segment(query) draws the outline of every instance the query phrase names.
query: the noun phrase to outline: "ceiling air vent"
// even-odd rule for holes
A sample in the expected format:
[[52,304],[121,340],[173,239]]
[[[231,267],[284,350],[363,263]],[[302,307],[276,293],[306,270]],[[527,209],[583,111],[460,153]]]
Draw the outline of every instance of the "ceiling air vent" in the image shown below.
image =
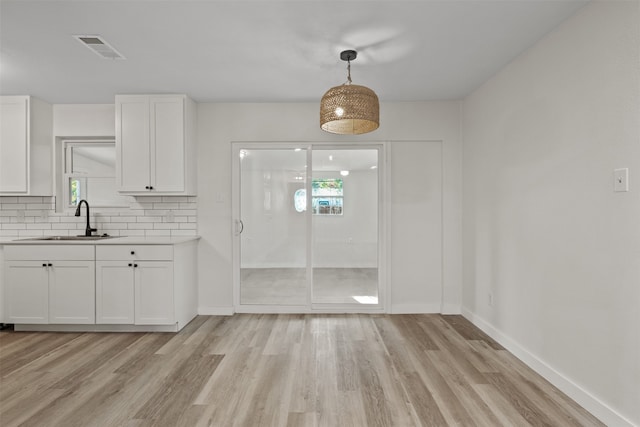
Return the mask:
[[103,39],[98,35],[74,35],[73,37],[99,56],[105,59],[125,59],[125,57],[117,51]]

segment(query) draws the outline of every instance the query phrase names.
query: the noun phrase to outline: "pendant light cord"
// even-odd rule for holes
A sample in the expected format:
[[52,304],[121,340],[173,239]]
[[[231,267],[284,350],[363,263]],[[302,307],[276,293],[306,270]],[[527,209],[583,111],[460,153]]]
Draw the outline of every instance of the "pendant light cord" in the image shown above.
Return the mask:
[[348,64],[347,68],[348,72],[347,82],[344,83],[346,84],[351,84],[352,82],[351,76],[350,73],[350,59],[347,60]]

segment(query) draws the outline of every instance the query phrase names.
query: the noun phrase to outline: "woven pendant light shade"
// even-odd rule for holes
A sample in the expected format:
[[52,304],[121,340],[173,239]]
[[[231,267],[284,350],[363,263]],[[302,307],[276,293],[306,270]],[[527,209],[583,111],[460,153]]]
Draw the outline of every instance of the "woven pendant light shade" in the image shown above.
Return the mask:
[[330,88],[322,97],[320,107],[320,125],[322,130],[336,134],[363,134],[376,130],[379,126],[379,101],[375,92],[364,86],[351,84],[350,61],[356,58],[357,52],[350,50],[341,52],[341,59],[349,62],[348,69],[348,82],[342,85]]
[[329,89],[322,97],[320,111],[320,122],[322,130],[332,133],[339,134],[361,134],[370,132],[376,130],[379,126],[379,101],[377,96],[374,91],[364,86],[350,84],[346,84]]

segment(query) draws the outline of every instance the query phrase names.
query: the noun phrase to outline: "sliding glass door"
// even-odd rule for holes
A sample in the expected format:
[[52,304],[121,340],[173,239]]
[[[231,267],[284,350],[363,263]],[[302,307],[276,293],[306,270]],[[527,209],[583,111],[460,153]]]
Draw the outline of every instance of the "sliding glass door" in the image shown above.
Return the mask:
[[349,304],[378,305],[378,149],[352,149],[314,148],[312,155],[311,205],[312,215],[312,304]]
[[234,283],[236,311],[295,311],[330,310],[340,307],[355,311],[381,309],[379,264],[380,254],[380,178],[379,162],[381,146],[360,146],[339,147],[322,144],[306,144],[234,143],[233,150],[236,161],[234,168]]
[[293,202],[297,192],[305,190],[306,180],[306,149],[253,149],[243,148],[237,153],[240,164],[240,204],[241,214],[237,224],[240,241],[240,304],[261,305],[304,305],[308,304],[307,267],[307,227],[305,215]]

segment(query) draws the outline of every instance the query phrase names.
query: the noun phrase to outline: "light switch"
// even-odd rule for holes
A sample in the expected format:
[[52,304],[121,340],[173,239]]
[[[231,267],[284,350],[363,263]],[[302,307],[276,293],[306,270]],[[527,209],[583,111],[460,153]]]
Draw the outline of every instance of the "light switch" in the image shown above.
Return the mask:
[[628,176],[628,168],[623,168],[619,169],[614,169],[614,192],[625,192],[629,191]]

